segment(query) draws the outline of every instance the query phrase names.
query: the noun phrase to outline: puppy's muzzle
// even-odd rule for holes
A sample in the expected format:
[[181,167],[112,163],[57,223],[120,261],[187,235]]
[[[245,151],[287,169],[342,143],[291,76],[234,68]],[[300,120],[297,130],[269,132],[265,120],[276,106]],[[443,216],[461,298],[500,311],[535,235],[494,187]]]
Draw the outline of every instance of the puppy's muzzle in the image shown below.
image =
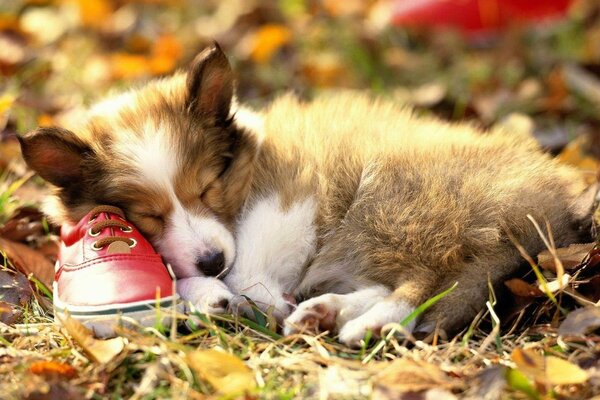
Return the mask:
[[197,268],[206,276],[216,276],[222,273],[224,269],[225,265],[225,260],[224,253],[220,251],[213,251],[215,252],[210,252],[203,255],[197,259],[196,264]]

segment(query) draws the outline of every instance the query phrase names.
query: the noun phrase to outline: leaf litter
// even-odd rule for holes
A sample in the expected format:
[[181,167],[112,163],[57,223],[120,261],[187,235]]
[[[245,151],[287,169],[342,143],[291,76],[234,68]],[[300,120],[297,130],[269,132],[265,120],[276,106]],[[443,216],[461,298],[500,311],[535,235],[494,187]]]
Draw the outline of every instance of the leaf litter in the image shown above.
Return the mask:
[[432,35],[425,32],[408,32],[389,27],[382,16],[389,13],[391,2],[283,1],[271,4],[250,0],[208,1],[191,8],[179,0],[127,1],[99,0],[23,1],[0,6],[0,205],[0,242],[5,270],[0,271],[3,301],[0,346],[0,392],[24,398],[142,397],[155,398],[202,398],[206,395],[280,398],[410,398],[589,397],[600,393],[600,385],[593,372],[600,357],[598,302],[600,298],[600,255],[597,244],[579,244],[534,255],[538,276],[528,266],[505,283],[509,296],[499,296],[464,332],[452,339],[437,331],[422,339],[391,334],[388,340],[367,344],[360,350],[349,349],[324,336],[297,336],[282,338],[271,330],[268,315],[257,323],[234,317],[206,318],[193,331],[183,327],[167,337],[164,327],[122,331],[116,339],[98,340],[76,321],[68,319],[62,329],[52,322],[50,288],[57,249],[56,228],[46,222],[36,207],[20,207],[25,203],[38,204],[48,191],[39,181],[28,177],[14,136],[40,125],[59,124],[75,108],[109,90],[170,73],[186,64],[197,51],[216,38],[231,54],[239,73],[239,96],[258,106],[282,89],[292,89],[305,98],[340,85],[346,89],[370,89],[416,107],[417,112],[457,119],[475,119],[482,125],[533,133],[560,161],[582,169],[592,184],[600,175],[600,118],[597,113],[600,67],[598,5],[576,4],[568,19],[544,31],[510,32],[485,45],[470,46],[455,35]]

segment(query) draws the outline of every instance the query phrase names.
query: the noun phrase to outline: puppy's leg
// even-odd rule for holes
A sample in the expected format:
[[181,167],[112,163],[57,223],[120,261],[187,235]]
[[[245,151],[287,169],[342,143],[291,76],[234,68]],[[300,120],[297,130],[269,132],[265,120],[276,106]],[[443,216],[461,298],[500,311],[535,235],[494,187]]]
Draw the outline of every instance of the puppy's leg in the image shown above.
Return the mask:
[[[339,333],[339,341],[349,346],[356,347],[360,345],[360,341],[364,338],[367,332],[371,331],[375,337],[381,336],[381,331],[384,326],[391,323],[400,323],[415,310],[415,307],[409,303],[393,295],[376,303],[364,313],[356,318],[349,321],[342,327]],[[416,324],[414,320],[407,323],[405,329],[410,333]]]
[[314,197],[308,197],[293,203],[288,207],[283,207],[279,194],[274,194],[255,201],[248,207],[240,219],[237,229],[237,255],[233,266],[224,279],[225,283],[237,295],[232,308],[234,312],[243,313],[251,317],[253,313],[246,299],[248,297],[265,312],[272,312],[279,321],[290,314],[291,309],[285,297],[293,291],[301,278],[304,266],[314,254],[316,246],[316,235],[314,221],[317,206]]
[[285,320],[284,327],[284,334],[287,335],[303,331],[315,332],[328,330],[335,333],[349,321],[361,315],[374,304],[383,299],[390,293],[390,290],[382,286],[377,285],[346,294],[337,294],[329,293],[308,300],[301,303],[293,313]]
[[226,312],[233,295],[224,283],[216,278],[204,277],[189,277],[177,281],[177,291],[183,299],[188,301],[200,312],[208,314],[218,314]]

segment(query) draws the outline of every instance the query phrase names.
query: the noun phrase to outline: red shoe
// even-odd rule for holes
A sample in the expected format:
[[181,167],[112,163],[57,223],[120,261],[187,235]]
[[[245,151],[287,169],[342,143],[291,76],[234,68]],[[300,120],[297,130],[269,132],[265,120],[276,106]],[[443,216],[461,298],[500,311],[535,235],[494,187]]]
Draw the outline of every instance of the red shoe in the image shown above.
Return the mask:
[[513,24],[528,21],[534,23],[544,19],[559,17],[565,14],[573,0],[437,0],[395,0],[392,20],[394,24],[404,26],[437,27],[452,27],[471,34],[495,31],[505,28]]
[[172,273],[163,262],[161,257],[139,231],[124,219],[124,214],[119,208],[110,206],[100,206],[95,208],[76,225],[63,225],[61,231],[61,246],[53,284],[55,315],[59,321],[68,315],[83,322],[99,336],[110,336],[114,334],[114,328],[120,324],[135,323],[145,326],[152,326],[160,321],[167,325],[174,308],[179,305],[179,297],[173,290],[173,280]]

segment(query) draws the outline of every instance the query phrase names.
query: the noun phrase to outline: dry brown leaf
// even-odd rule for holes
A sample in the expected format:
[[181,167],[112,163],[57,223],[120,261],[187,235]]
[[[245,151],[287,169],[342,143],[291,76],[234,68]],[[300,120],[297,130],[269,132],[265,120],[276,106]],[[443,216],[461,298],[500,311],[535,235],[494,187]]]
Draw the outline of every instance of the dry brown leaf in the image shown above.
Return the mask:
[[545,380],[545,376],[544,365],[545,367],[544,357],[531,349],[525,349],[515,348],[511,355],[513,361],[521,372],[537,381],[542,382]]
[[12,217],[4,225],[0,227],[0,237],[17,242],[25,241],[27,237],[34,236],[40,236],[45,235],[45,233],[42,222],[43,214],[38,209],[31,207],[22,207],[16,211]]
[[574,140],[569,143],[557,157],[558,160],[564,163],[572,165],[576,167],[587,174],[587,183],[592,184],[596,182],[596,174],[600,167],[600,161],[591,155],[591,147],[592,139],[590,135],[584,135],[579,136]]
[[518,278],[514,278],[504,282],[505,284],[513,294],[522,297],[542,297],[546,295],[539,289],[537,285],[530,284]]
[[157,75],[169,73],[176,67],[178,60],[183,56],[183,47],[179,41],[174,35],[167,34],[158,38],[154,44],[152,50],[152,58],[150,64],[150,66],[152,73]]
[[551,356],[544,357],[544,356],[531,349],[523,349],[515,348],[512,353],[511,358],[521,372],[541,384],[558,385],[584,383],[589,377],[588,373],[576,365],[566,360],[557,357]]
[[54,267],[51,261],[46,258],[39,252],[25,245],[5,239],[0,237],[0,251],[4,252],[13,265],[21,272],[26,275],[31,274],[50,289],[54,276]]
[[125,339],[121,337],[117,337],[110,339],[102,340],[94,338],[91,331],[80,322],[72,318],[65,318],[60,321],[67,331],[73,338],[94,361],[101,364],[105,364],[109,362],[122,352],[125,346]]
[[245,392],[253,389],[256,385],[255,379],[251,370],[240,359],[233,355],[212,349],[207,350],[197,350],[192,352],[187,355],[187,361],[192,368],[196,371],[201,378],[207,381],[219,392],[223,394],[232,394]]
[[[578,266],[587,255],[594,247],[595,243],[587,243],[585,244],[573,244],[565,248],[556,249],[556,254],[566,270],[571,270]],[[538,264],[543,268],[552,272],[556,272],[555,260],[553,255],[547,249],[538,255]]]
[[378,374],[375,380],[377,389],[383,393],[394,393],[397,395],[407,392],[418,392],[434,388],[449,389],[460,387],[462,384],[459,380],[451,378],[443,371],[435,365],[422,361],[401,358],[393,361],[382,371]]
[[570,312],[560,326],[558,332],[561,335],[583,335],[600,327],[600,308],[594,307],[584,307]]
[[18,321],[22,314],[21,307],[25,306],[32,296],[32,290],[26,277],[18,273],[14,274],[4,270],[0,270],[0,321],[7,324],[12,324]]
[[275,52],[290,41],[292,37],[291,31],[286,27],[282,25],[272,24],[268,24],[261,26],[255,34],[254,40],[251,52],[251,58],[258,63],[266,63],[270,61]]

